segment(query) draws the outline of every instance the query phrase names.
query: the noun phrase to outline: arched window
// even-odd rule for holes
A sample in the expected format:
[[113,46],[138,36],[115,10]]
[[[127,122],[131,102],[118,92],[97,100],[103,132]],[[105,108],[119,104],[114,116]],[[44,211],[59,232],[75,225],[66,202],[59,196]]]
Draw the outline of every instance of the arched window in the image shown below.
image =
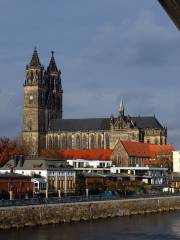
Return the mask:
[[67,141],[65,140],[67,140],[66,137],[67,136],[62,136],[62,149],[66,149],[67,147]]
[[76,149],[80,149],[81,147],[81,143],[80,136],[78,134],[76,137]]
[[54,139],[54,149],[56,149],[56,151],[59,147],[58,140],[58,136],[55,136]]
[[87,138],[86,135],[83,135],[82,142],[82,147],[83,149],[87,149],[88,148],[87,144],[88,146],[87,142]]
[[48,140],[49,144],[48,142],[49,150],[51,150],[53,149],[53,143],[52,138],[53,137],[49,136],[49,142]]
[[72,136],[68,136],[67,141],[67,147],[68,149],[72,149]]
[[155,145],[159,144],[158,138],[155,138],[154,140],[154,144],[157,144]]
[[95,140],[94,135],[91,135],[90,138],[90,149],[94,149],[95,147]]
[[101,137],[101,135],[98,135],[98,140],[97,138],[98,146],[99,149],[102,148]]
[[27,124],[27,127],[29,131],[32,131],[32,119],[30,119]]
[[110,148],[109,135],[107,133],[105,136],[105,148],[108,149]]

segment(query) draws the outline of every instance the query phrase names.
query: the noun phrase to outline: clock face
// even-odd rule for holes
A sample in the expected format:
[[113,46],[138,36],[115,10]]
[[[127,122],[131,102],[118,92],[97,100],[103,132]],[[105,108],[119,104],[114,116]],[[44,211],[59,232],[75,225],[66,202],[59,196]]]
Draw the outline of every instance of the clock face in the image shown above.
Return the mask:
[[31,100],[33,100],[33,96],[31,94],[29,98]]

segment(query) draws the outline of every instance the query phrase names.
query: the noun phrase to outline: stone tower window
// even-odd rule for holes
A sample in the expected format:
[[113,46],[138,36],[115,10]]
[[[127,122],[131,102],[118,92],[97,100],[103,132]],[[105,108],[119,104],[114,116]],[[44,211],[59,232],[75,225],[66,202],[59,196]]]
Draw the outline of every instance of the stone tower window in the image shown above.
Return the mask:
[[31,118],[28,122],[27,127],[29,131],[32,131],[32,120]]
[[30,79],[32,83],[33,80],[33,71],[31,71],[30,74]]

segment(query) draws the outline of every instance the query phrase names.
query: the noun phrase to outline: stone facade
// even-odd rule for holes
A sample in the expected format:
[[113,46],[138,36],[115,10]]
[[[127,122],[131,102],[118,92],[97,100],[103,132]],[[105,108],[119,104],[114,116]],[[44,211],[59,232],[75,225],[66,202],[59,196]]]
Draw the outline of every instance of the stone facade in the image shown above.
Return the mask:
[[36,154],[44,150],[67,149],[97,149],[95,148],[105,149],[109,148],[113,149],[116,145],[119,139],[121,140],[141,142],[147,142],[155,144],[166,144],[167,140],[167,129],[162,126],[155,117],[133,117],[124,115],[125,110],[123,101],[121,102],[119,111],[116,117],[112,116],[107,118],[75,119],[63,119],[62,114],[63,110],[62,101],[63,90],[62,89],[60,76],[61,72],[57,67],[53,51],[49,65],[45,71],[44,68],[41,64],[38,55],[37,50],[35,49],[30,63],[26,68],[26,78],[24,86],[24,111],[23,136],[24,144],[27,145],[30,150],[31,154]]

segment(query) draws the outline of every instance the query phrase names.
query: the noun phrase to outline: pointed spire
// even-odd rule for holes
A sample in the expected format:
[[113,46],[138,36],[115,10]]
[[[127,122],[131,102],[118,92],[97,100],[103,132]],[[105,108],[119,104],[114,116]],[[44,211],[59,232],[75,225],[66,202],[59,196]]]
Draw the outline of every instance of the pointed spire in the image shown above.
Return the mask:
[[119,114],[122,116],[124,116],[125,107],[124,106],[123,97],[120,103],[119,112]]
[[58,70],[54,56],[54,51],[52,51],[51,54],[52,54],[50,62],[48,68],[49,71],[53,71],[57,72]]
[[41,65],[38,54],[36,47],[35,46],[34,50],[31,61],[30,62],[30,66],[41,66]]

